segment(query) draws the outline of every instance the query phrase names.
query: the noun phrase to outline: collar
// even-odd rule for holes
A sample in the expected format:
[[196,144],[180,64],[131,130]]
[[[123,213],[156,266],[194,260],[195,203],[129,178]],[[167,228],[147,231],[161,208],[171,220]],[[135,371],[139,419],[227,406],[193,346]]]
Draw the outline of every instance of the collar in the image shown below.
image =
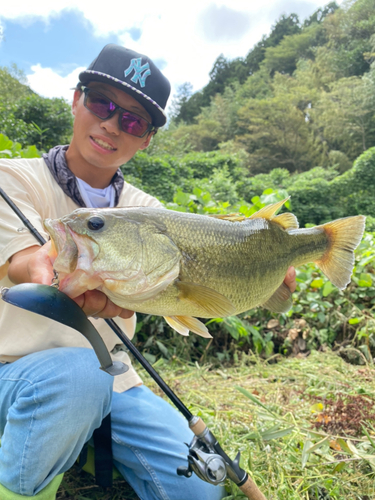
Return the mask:
[[[69,147],[69,145],[59,145],[51,149],[46,153],[43,154],[43,158],[55,180],[67,196],[69,196],[75,203],[81,207],[86,207],[79,190],[76,177],[68,167],[65,156],[65,154]],[[115,206],[118,205],[120,196],[124,185],[124,176],[119,168],[114,175],[111,181],[115,191]]]

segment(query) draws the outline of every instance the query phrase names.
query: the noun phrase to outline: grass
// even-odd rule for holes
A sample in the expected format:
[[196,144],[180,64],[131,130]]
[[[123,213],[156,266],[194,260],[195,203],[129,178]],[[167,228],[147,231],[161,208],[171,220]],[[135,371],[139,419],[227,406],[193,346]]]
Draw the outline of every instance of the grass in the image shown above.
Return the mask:
[[[251,354],[243,354],[235,367],[217,369],[211,365],[186,366],[176,360],[166,362],[161,359],[154,365],[166,381],[195,415],[200,415],[232,459],[241,450],[241,466],[248,471],[268,500],[330,500],[369,500],[375,498],[375,371],[372,365],[358,366],[350,365],[332,352],[312,352],[310,356],[303,358],[275,358],[267,362]],[[92,477],[84,473],[68,472],[57,495],[57,500],[137,500],[136,496],[124,481],[116,481],[111,493],[95,486]],[[227,500],[239,500],[245,497],[234,484],[227,482]],[[143,380],[161,396],[161,391],[143,371]]]

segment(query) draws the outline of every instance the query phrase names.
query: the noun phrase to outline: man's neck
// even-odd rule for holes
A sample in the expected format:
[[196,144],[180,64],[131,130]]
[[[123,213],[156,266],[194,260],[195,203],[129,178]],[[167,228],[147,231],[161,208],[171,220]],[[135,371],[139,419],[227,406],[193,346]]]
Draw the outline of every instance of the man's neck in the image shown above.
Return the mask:
[[117,167],[109,168],[101,168],[90,164],[76,154],[73,148],[69,147],[65,156],[68,167],[75,176],[81,179],[94,188],[98,188],[103,189],[110,185],[111,181],[117,170]]

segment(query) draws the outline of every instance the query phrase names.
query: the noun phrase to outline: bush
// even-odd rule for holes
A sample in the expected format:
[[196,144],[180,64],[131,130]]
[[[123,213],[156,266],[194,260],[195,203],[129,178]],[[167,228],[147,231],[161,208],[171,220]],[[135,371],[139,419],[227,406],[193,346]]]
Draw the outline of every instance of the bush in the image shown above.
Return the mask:
[[0,134],[0,158],[30,158],[41,157],[40,153],[35,146],[27,146],[24,148],[22,148],[21,144],[16,142],[11,141],[10,139],[3,134]]
[[220,171],[223,171],[223,179],[228,179],[229,174],[231,184],[242,175],[242,162],[238,155],[223,154],[219,152],[203,153],[189,153],[181,158],[169,155],[163,155],[159,157],[149,155],[145,152],[139,152],[127,163],[121,167],[126,180],[129,178],[129,182],[136,179],[136,185],[141,187],[147,192],[167,202],[172,202],[174,194],[180,189],[191,192],[196,184],[196,180],[208,178],[216,172],[215,175],[220,177]]

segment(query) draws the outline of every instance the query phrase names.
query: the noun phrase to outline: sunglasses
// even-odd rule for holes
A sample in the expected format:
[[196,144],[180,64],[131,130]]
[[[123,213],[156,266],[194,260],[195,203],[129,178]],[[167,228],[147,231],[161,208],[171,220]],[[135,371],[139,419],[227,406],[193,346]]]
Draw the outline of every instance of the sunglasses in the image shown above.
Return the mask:
[[154,126],[144,118],[119,106],[104,95],[94,90],[84,86],[80,87],[84,94],[84,105],[89,111],[102,120],[109,120],[119,109],[119,126],[122,131],[133,136],[141,138],[151,131],[155,130]]

